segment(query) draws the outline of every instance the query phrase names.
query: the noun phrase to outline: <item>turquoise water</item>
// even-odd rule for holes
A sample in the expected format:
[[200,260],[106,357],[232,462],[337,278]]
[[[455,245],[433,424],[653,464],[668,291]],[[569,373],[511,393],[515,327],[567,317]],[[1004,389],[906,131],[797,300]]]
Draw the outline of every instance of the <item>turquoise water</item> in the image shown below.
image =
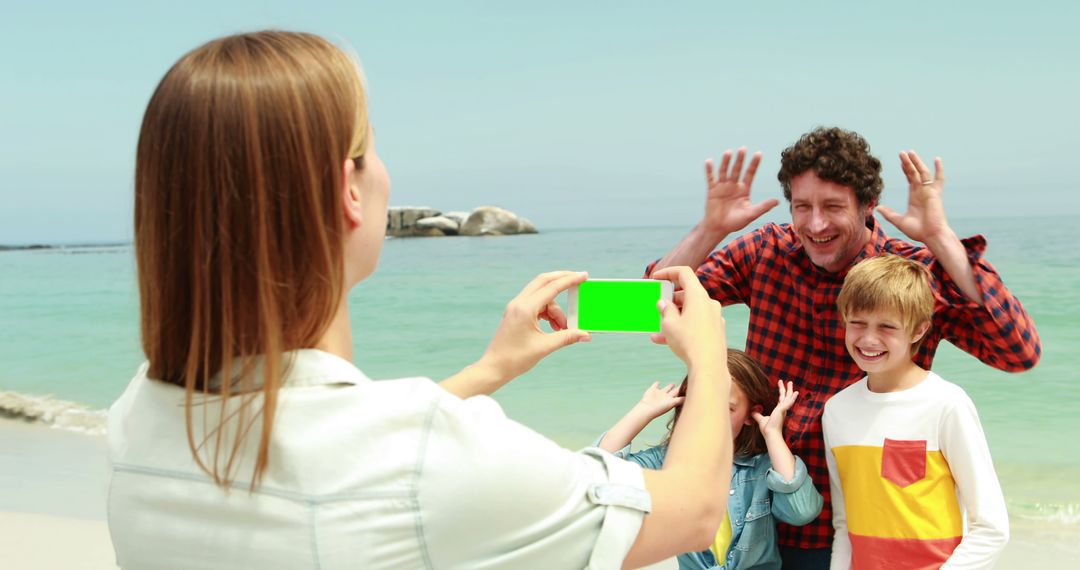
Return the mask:
[[[506,303],[537,273],[560,268],[589,271],[593,277],[639,277],[648,260],[660,256],[684,235],[685,227],[549,231],[539,235],[491,238],[393,239],[386,241],[378,272],[350,295],[358,366],[375,379],[419,374],[439,379],[455,372],[482,354]],[[1071,245],[1070,218],[953,219],[958,234],[984,233],[989,241],[987,256],[1033,316],[1043,343],[1043,360],[1033,371],[1014,375],[993,370],[945,343],[934,363],[940,375],[964,387],[976,402],[1015,518],[1051,525],[1054,533],[1080,530],[1080,456],[1076,442],[1080,426],[1074,408],[1080,401],[1080,251]],[[56,250],[0,252],[0,390],[83,404],[91,409],[104,409],[123,389],[141,360],[133,256],[129,246]],[[509,416],[572,448],[586,445],[637,400],[642,390],[654,380],[673,381],[682,377],[682,367],[666,348],[652,345],[644,335],[595,335],[592,343],[573,346],[550,357],[495,395]],[[740,306],[726,309],[730,345],[743,346],[747,310]],[[642,442],[653,442],[662,435],[657,421]]]

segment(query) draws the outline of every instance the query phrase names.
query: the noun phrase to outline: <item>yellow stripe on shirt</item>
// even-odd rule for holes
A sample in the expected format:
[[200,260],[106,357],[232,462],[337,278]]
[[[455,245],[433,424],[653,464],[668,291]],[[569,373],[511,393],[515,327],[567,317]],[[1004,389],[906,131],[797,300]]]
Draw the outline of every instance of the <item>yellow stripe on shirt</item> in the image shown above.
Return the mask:
[[722,566],[726,563],[727,552],[729,548],[733,532],[729,515],[725,514],[723,521],[717,532],[711,549],[719,565]]
[[947,462],[940,451],[926,451],[925,475],[922,479],[902,487],[881,476],[883,448],[874,446],[841,446],[831,449],[835,456],[844,498],[849,533],[870,537],[935,540],[962,536],[962,521],[953,478]]

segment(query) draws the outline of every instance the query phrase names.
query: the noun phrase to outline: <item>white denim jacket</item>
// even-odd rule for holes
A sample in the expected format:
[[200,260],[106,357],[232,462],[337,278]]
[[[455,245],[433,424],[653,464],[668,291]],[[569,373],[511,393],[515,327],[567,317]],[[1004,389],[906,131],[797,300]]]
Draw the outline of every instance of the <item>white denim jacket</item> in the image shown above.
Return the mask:
[[[373,382],[346,360],[315,349],[292,352],[272,433],[269,465],[255,493],[248,489],[258,435],[257,429],[248,437],[234,483],[227,490],[215,485],[193,460],[186,437],[182,388],[147,378],[145,364],[109,412],[108,437],[111,474],[107,517],[119,565],[124,568],[261,568],[394,568],[618,568],[636,537],[650,504],[640,467],[593,448],[574,453],[506,417],[497,403],[487,396],[459,400],[429,380],[420,378]],[[202,409],[208,414],[207,426],[217,426],[217,404],[195,407],[196,438],[201,433]]]

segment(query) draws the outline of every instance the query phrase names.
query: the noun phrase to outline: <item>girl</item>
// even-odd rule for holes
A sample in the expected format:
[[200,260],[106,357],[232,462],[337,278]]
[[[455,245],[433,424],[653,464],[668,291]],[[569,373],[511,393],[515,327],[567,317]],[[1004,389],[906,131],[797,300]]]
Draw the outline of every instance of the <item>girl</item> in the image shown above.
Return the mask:
[[[664,339],[690,369],[683,424],[672,434],[668,466],[655,473],[596,451],[573,453],[507,418],[488,395],[558,348],[589,338],[586,332],[565,329],[566,319],[554,298],[586,275],[564,271],[540,275],[509,303],[493,340],[480,360],[439,385],[423,377],[374,382],[354,366],[348,295],[377,265],[386,227],[389,177],[377,153],[358,66],[345,52],[316,35],[271,31],[215,39],[183,56],[161,80],[147,107],[137,144],[134,227],[145,363],[109,412],[108,438],[111,473],[107,518],[119,565],[126,568],[608,568],[649,563],[707,543],[722,517],[726,496],[701,501],[693,490],[728,475],[730,456],[727,411],[719,405],[728,392],[728,375],[714,349],[724,342],[723,316],[687,267],[657,274],[683,286],[682,304],[662,307]],[[539,320],[548,320],[555,332],[542,332]],[[704,448],[721,449],[717,454],[694,454]]]
[[[727,514],[709,550],[679,554],[679,567],[684,570],[712,569],[737,570],[752,568],[777,569],[781,567],[773,517],[792,525],[803,525],[818,517],[824,501],[814,486],[801,459],[792,455],[783,438],[782,428],[785,414],[799,396],[790,383],[778,382],[778,397],[773,394],[768,378],[756,362],[740,350],[727,349],[731,381],[729,408],[734,454],[729,490],[722,488],[712,492],[729,493]],[[685,380],[677,391],[673,383],[661,389],[656,382],[646,390],[641,401],[601,438],[599,447],[651,469],[662,468],[669,447],[672,430],[680,421],[686,386]],[[646,425],[672,408],[676,408],[665,443],[633,454],[629,452],[629,444]]]

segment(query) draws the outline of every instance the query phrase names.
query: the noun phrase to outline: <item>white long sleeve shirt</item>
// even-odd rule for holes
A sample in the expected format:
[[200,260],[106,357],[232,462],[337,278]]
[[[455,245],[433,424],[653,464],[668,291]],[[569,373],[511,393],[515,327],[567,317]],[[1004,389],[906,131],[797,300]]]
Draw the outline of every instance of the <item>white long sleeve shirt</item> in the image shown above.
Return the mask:
[[974,404],[962,389],[931,372],[923,382],[907,390],[885,393],[870,392],[865,378],[836,394],[826,404],[822,421],[832,497],[834,536],[831,568],[913,569],[918,568],[977,569],[991,568],[1008,541],[1008,517],[1005,502]]

